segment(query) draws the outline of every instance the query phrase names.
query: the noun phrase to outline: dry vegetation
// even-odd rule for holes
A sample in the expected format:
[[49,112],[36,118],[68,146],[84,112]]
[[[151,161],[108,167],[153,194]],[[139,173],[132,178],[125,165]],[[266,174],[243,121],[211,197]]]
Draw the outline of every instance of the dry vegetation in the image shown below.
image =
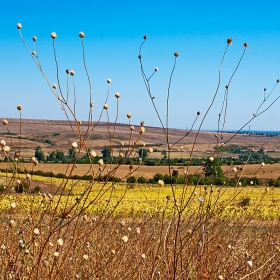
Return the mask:
[[[130,113],[127,125],[117,125],[117,118],[115,123],[92,122],[91,84],[84,55],[83,60],[89,83],[89,119],[81,124],[75,117],[75,104],[68,103],[68,92],[63,94],[60,84],[60,74],[55,49],[56,32],[50,34],[53,44],[58,83],[52,86],[45,76],[50,89],[62,107],[68,122],[21,120],[23,108],[18,104],[19,119],[3,120],[1,151],[2,167],[14,170],[1,178],[0,249],[0,279],[153,279],[187,279],[191,280],[234,279],[279,279],[280,272],[279,201],[276,191],[263,186],[252,203],[251,199],[255,191],[239,184],[244,172],[236,174],[236,187],[212,183],[204,186],[189,184],[186,174],[198,171],[202,178],[209,169],[214,168],[210,178],[214,180],[217,176],[215,160],[220,157],[219,148],[214,154],[212,146],[222,146],[231,138],[231,144],[245,143],[251,148],[273,150],[280,150],[277,138],[271,138],[229,134],[223,132],[223,122],[219,123],[222,127],[216,135],[200,132],[201,126],[208,112],[202,118],[198,131],[169,130],[167,121],[165,125],[159,115],[150,90],[150,80],[157,70],[148,78],[142,63],[142,48],[147,38],[146,34],[139,50],[141,73],[149,96],[163,128],[151,128],[142,126],[132,126]],[[209,155],[203,171],[200,167],[150,167],[142,166],[122,165],[124,160],[133,159],[139,146],[145,142],[155,148],[168,150],[168,157],[172,151],[179,151],[183,144],[190,157],[203,154]],[[171,175],[173,168],[177,169],[185,175],[185,183],[180,187],[172,183],[167,186],[160,179],[155,191],[148,186],[132,186],[128,183],[120,184],[108,181],[117,174],[128,178],[137,172],[147,177],[159,171]],[[67,151],[71,147],[77,151],[77,156],[68,164],[63,165],[39,164],[35,157],[30,164],[23,163],[21,159],[30,157],[39,143],[46,151],[56,149]],[[77,158],[86,153],[92,160],[104,145],[119,145],[126,141],[126,149],[119,152],[119,165],[106,164],[100,159],[98,165],[76,166]],[[28,174],[19,174],[19,170],[48,170],[66,174],[64,179],[47,178],[47,182]],[[30,50],[21,33],[22,25],[18,24],[19,33],[38,70],[44,75],[36,49],[37,37],[33,38],[35,50]],[[275,164],[255,171],[245,161],[243,171],[262,177],[267,172],[274,173],[279,166]],[[222,64],[228,48],[233,41],[229,38],[222,58],[217,89],[213,98],[214,103],[219,88]],[[86,181],[71,179],[74,174],[92,174],[92,180]],[[178,55],[176,51],[168,91],[166,116],[168,120],[169,90]],[[66,69],[67,81],[74,78],[76,72]],[[31,192],[40,180],[42,191],[37,194]],[[101,114],[109,115],[106,98]],[[85,55],[84,40],[85,34],[81,31],[82,50]],[[265,208],[268,213],[274,212],[274,216],[258,214]],[[244,50],[235,70],[237,70],[247,48],[246,42]],[[253,118],[261,114],[262,103]],[[115,93],[117,106],[121,94]],[[87,147],[97,147],[96,151],[88,151]],[[45,142],[47,138],[53,143],[51,147]],[[221,114],[226,115],[226,108],[222,107]],[[231,77],[226,87],[225,100],[230,82]],[[6,138],[5,132],[10,132],[11,138]],[[108,96],[111,82],[108,78]],[[198,111],[194,124],[200,115]],[[149,145],[149,153],[154,152]],[[101,175],[103,181],[97,182]],[[272,203],[266,204],[267,198]],[[231,215],[224,215],[228,210]]]

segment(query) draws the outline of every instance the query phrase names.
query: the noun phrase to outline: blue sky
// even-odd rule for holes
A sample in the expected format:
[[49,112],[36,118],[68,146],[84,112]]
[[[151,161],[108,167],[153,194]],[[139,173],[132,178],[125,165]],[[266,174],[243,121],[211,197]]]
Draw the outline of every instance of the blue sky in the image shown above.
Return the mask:
[[[146,125],[161,126],[145,89],[140,70],[138,52],[144,33],[149,37],[142,50],[144,68],[148,76],[153,72],[154,67],[159,67],[158,71],[151,80],[151,91],[161,116],[165,121],[167,88],[174,60],[174,51],[179,52],[170,92],[170,109],[169,126],[183,129],[190,128],[197,111],[201,111],[201,119],[211,101],[217,87],[219,65],[229,37],[233,37],[233,43],[227,51],[221,74],[221,86],[215,102],[201,128],[206,129],[216,129],[224,93],[224,89],[243,52],[243,43],[248,42],[248,48],[237,72],[232,80],[229,92],[227,117],[225,129],[238,129],[251,118],[263,100],[263,87],[269,93],[280,76],[279,52],[280,32],[279,1],[231,1],[121,1],[25,1],[0,1],[0,30],[1,34],[0,49],[0,84],[1,98],[0,117],[18,117],[17,104],[21,104],[23,108],[22,114],[24,118],[52,119],[66,119],[63,111],[27,52],[20,38],[16,26],[18,22],[22,23],[22,32],[30,48],[33,48],[32,36],[36,35],[38,39],[36,47],[43,69],[51,83],[57,83],[56,72],[50,35],[53,30],[57,33],[56,45],[62,86],[66,90],[65,75],[65,68],[74,69],[77,94],[77,117],[81,120],[87,120],[89,90],[85,72],[83,68],[81,41],[78,35],[80,31],[86,32],[85,41],[87,64],[93,87],[94,118],[98,117],[107,93],[107,78],[111,78],[110,95],[108,99],[110,119],[114,121],[116,113],[116,101],[114,95],[117,90],[121,93],[119,108],[119,122],[127,123],[126,113],[133,112],[132,122],[137,124],[144,119]],[[280,99],[270,110],[251,122],[251,130],[280,130],[278,119]],[[280,95],[280,84],[264,104],[268,104]],[[105,114],[101,120],[107,120]]]

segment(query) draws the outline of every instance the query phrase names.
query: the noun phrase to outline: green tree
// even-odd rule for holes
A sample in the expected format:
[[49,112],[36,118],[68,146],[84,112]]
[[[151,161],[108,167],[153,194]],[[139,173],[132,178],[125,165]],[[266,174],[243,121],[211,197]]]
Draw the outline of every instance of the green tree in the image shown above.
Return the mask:
[[109,147],[104,147],[102,151],[101,150],[102,156],[102,158],[105,160],[109,160],[111,157],[111,148]]
[[148,151],[146,149],[142,148],[138,150],[139,159],[140,158],[142,158],[143,162],[148,156]]
[[42,150],[40,146],[37,146],[35,149],[35,155],[34,155],[38,160],[39,161],[45,160],[44,159],[44,152],[43,154]]
[[75,159],[77,154],[76,150],[74,148],[70,148],[68,152],[68,154],[71,159]]
[[[217,158],[210,157],[205,160],[204,169],[205,167],[205,178],[210,178],[210,183],[219,184],[219,185],[224,183],[225,178],[222,171],[221,167],[222,161]],[[208,183],[208,180],[207,181]]]

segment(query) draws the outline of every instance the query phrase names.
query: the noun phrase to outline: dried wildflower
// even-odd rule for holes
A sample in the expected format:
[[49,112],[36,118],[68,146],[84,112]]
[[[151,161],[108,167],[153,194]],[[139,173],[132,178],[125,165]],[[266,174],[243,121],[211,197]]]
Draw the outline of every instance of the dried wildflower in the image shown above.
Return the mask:
[[144,124],[144,121],[141,121],[140,124],[141,127],[144,126],[145,122]]
[[89,258],[90,257],[86,254],[84,254],[83,257],[84,260],[88,260]]
[[73,142],[71,145],[73,149],[77,149],[78,147],[78,143],[77,142]]
[[17,26],[18,29],[21,29],[22,28],[22,24],[20,23],[18,23]]
[[53,256],[54,254],[54,257],[59,257],[59,252],[54,252]]
[[102,166],[104,165],[104,163],[103,159],[100,159],[98,162],[99,165]]
[[188,229],[187,232],[190,236],[193,232],[191,229]]
[[136,229],[136,233],[139,234],[140,234],[140,228],[138,226]]
[[251,260],[248,260],[247,263],[251,268],[253,264]]
[[131,231],[131,227],[128,227],[127,230],[130,231]]
[[14,202],[13,202],[10,204],[11,208],[16,208],[17,204]]
[[178,51],[177,53],[176,51],[174,54],[175,57],[178,57],[179,55]]
[[9,222],[9,226],[13,228],[16,226],[16,222],[14,220],[10,220]]
[[1,140],[0,144],[2,147],[6,146],[6,141],[5,140]]
[[144,133],[145,131],[145,127],[141,126],[139,132],[140,135]]
[[131,118],[132,117],[132,113],[128,112],[130,113],[127,113],[127,118]]
[[40,235],[40,232],[38,228],[35,228],[33,232],[35,235]]
[[34,37],[32,38],[34,42],[37,41],[37,37],[36,36],[32,36]]
[[55,39],[57,36],[56,32],[52,32],[51,34],[51,38]]
[[56,89],[57,87],[57,85],[55,84],[53,84],[53,88]]
[[165,185],[164,184],[164,181],[162,180],[158,180],[158,184],[161,186]]
[[6,247],[3,243],[0,247],[3,251],[4,249],[5,251]]
[[275,82],[279,83],[280,79],[276,79],[278,80]]
[[120,158],[124,158],[124,153],[120,152],[119,155]]
[[155,67],[154,71],[155,70],[156,73],[159,69],[158,67]]
[[90,157],[94,158],[94,157],[98,156],[97,155],[95,151],[90,151],[89,156],[90,154]]
[[154,152],[153,151],[153,148],[149,148],[148,151],[150,153]]
[[124,236],[123,235],[122,240],[124,243],[128,242],[128,236]]
[[5,119],[4,118],[2,122],[4,125],[8,125],[8,121]]
[[70,73],[71,76],[74,76],[75,74],[74,70],[71,70]]
[[69,74],[70,73],[70,69],[66,69],[66,73]]
[[146,258],[146,255],[145,254],[141,254],[141,258],[144,259]]
[[249,182],[251,183],[249,184],[254,185],[254,182],[252,181]]
[[18,185],[22,183],[21,182],[18,178],[17,183]]
[[233,172],[237,173],[235,172],[237,172],[237,168],[234,167],[233,170]]
[[53,243],[51,242],[49,242],[49,246],[52,247],[53,247]]
[[109,77],[107,80],[108,85],[109,84],[111,83],[111,79]]
[[34,52],[33,50],[32,55],[36,56],[37,54],[35,50]]
[[9,146],[5,146],[3,149],[5,153],[9,153],[10,151],[10,147]]
[[231,37],[227,39],[227,44],[230,45],[232,44],[232,38]]
[[84,32],[80,32],[79,35],[80,38],[84,38],[85,36]]
[[197,113],[197,115],[200,115],[201,114],[199,110]]
[[220,280],[224,280],[224,277],[221,275],[219,275],[218,278]]
[[145,35],[143,36],[144,40],[148,39],[148,37],[149,36]]
[[264,167],[265,165],[265,163],[263,161],[261,164],[261,167]]
[[130,126],[130,130],[132,131],[136,128],[133,126],[134,125]]
[[238,182],[238,186],[241,186],[243,184],[240,182]]
[[244,43],[243,46],[246,50],[248,46],[248,43]]
[[214,157],[210,157],[209,159],[212,163],[214,161]]
[[104,104],[103,107],[103,109],[108,110],[109,107],[108,104]]
[[91,102],[90,105],[91,109],[92,108],[94,104]]
[[21,111],[22,109],[22,107],[19,103],[17,106],[17,110]]
[[115,95],[116,98],[120,98],[120,93],[118,92],[116,92]]
[[111,252],[114,256],[116,252],[113,248],[113,250],[111,250]]
[[64,242],[62,238],[59,238],[57,241],[57,245],[59,246],[63,246]]

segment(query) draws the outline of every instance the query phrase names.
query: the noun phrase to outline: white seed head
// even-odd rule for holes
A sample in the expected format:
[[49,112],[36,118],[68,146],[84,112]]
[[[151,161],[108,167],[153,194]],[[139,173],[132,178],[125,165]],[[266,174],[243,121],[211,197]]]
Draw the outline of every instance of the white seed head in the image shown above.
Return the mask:
[[241,186],[243,184],[240,182],[238,182],[238,186]]
[[164,181],[162,180],[158,180],[158,184],[161,186],[165,185],[164,184]]
[[59,257],[59,252],[54,252],[53,256],[54,254],[54,257]]
[[120,93],[118,92],[116,92],[115,95],[116,98],[120,98]]
[[219,275],[218,278],[220,280],[224,280],[224,277],[221,275]]
[[5,146],[3,149],[5,153],[9,153],[10,151],[10,147],[9,146]]
[[26,179],[31,180],[31,175],[30,174],[26,174]]
[[52,247],[53,247],[54,244],[51,242],[49,242],[49,246]]
[[74,70],[71,70],[70,73],[71,76],[74,76],[75,74]]
[[97,156],[96,152],[94,151],[90,151],[90,157],[94,158],[95,157]]
[[102,160],[101,158],[98,162],[100,166],[103,166],[104,164],[103,158]]
[[36,56],[37,55],[36,51],[32,51],[32,55]]
[[22,28],[22,24],[20,23],[18,23],[17,26],[18,29],[21,29]]
[[134,125],[130,126],[130,130],[132,131],[136,128],[133,126]]
[[263,161],[261,164],[261,167],[264,167],[265,165],[265,163]]
[[40,235],[40,232],[38,228],[35,228],[34,231],[33,231],[35,235]]
[[209,159],[212,163],[214,161],[214,157],[210,157]]
[[119,155],[120,158],[124,158],[124,153],[120,152]]
[[17,110],[21,111],[22,109],[22,107],[19,103],[17,106]]
[[124,236],[123,235],[122,240],[124,243],[128,242],[128,236]]
[[247,263],[251,268],[253,264],[251,260],[248,260]]
[[12,202],[10,206],[12,207],[10,208],[16,208],[17,204],[14,202]]
[[114,256],[116,252],[113,248],[113,250],[111,250],[111,252]]
[[140,228],[138,226],[136,229],[136,233],[139,234],[140,234]]
[[6,141],[5,140],[1,140],[0,144],[2,147],[6,146]]
[[55,84],[53,84],[53,88],[56,89],[57,87],[57,85]]
[[140,135],[144,133],[145,131],[145,127],[141,126],[139,132]]
[[111,79],[109,77],[107,80],[108,85],[109,84],[111,83]]
[[32,36],[34,37],[32,38],[34,42],[37,41],[37,37],[36,36]]
[[21,183],[21,182],[18,178],[17,183],[19,186]]
[[89,258],[90,257],[86,254],[84,254],[83,257],[84,260],[88,260]]
[[56,32],[52,32],[51,34],[51,38],[55,39],[57,36]]
[[8,121],[5,119],[4,118],[2,122],[4,125],[8,125]]
[[73,142],[71,145],[73,149],[77,149],[78,147],[78,143],[77,142]]
[[59,246],[63,246],[64,242],[62,238],[59,238],[57,241],[57,245]]
[[158,67],[155,67],[155,72],[156,72],[160,69]]
[[109,107],[108,104],[105,103],[103,106],[103,109],[108,110]]
[[16,222],[14,220],[10,220],[9,222],[9,226],[13,228],[16,226]]
[[251,183],[249,184],[254,185],[254,182],[252,181],[249,182]]
[[141,258],[144,259],[146,258],[146,255],[145,254],[141,254]]
[[153,151],[153,148],[149,148],[148,151],[150,153],[154,152]]
[[127,113],[127,118],[131,118],[132,117],[132,113],[128,112],[130,113]]

